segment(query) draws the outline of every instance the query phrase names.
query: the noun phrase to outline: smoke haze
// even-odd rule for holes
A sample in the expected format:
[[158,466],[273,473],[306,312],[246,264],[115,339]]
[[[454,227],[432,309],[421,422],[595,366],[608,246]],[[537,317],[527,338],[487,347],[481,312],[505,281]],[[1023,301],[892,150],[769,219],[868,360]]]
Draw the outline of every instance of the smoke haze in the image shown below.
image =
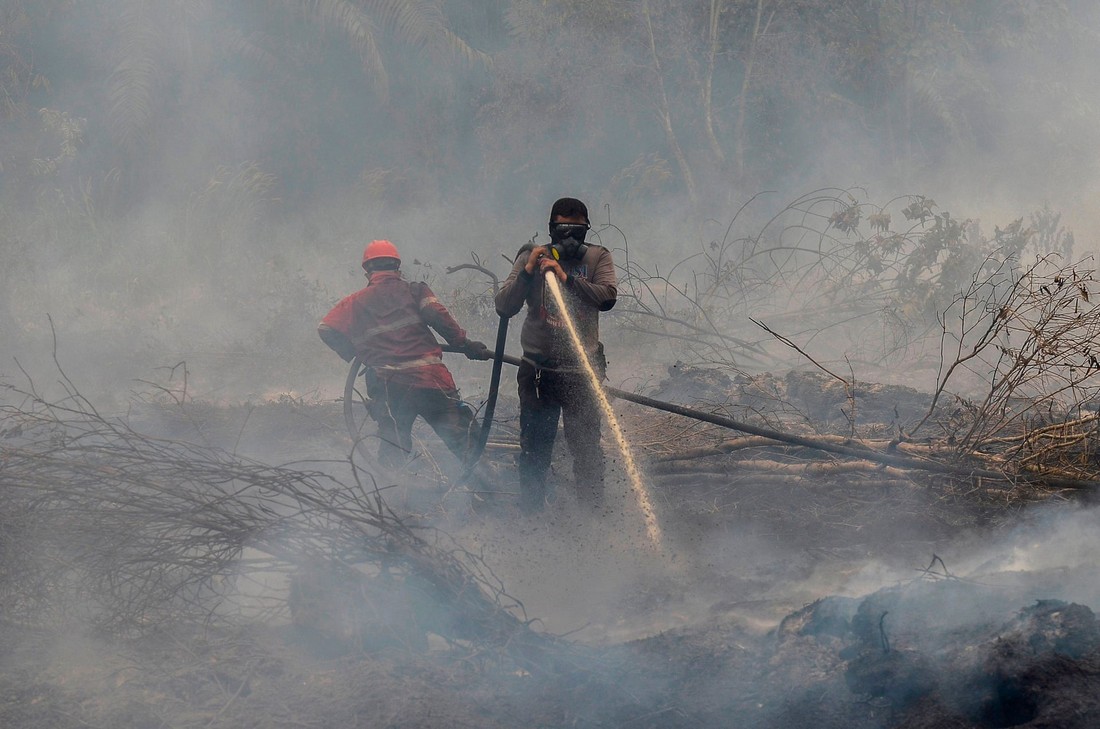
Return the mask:
[[[770,424],[824,422],[838,432],[869,423],[815,380],[797,398],[785,370],[808,368],[806,353],[847,378],[933,389],[941,373],[941,319],[991,259],[1015,273],[1020,262],[1056,253],[1066,265],[1098,251],[1100,10],[1095,2],[1007,0],[711,0],[427,0],[0,0],[0,384],[32,381],[48,395],[62,394],[53,357],[89,399],[164,436],[196,438],[192,426],[136,404],[175,398],[226,409],[204,436],[241,455],[276,461],[345,458],[349,444],[338,426],[277,408],[303,402],[335,409],[347,368],[316,336],[316,323],[335,302],[365,285],[359,259],[367,241],[386,237],[400,248],[407,278],[426,280],[473,338],[492,344],[497,325],[490,272],[503,280],[520,245],[545,238],[549,205],[564,194],[586,201],[597,239],[612,250],[621,273],[620,302],[602,323],[611,385],[644,392],[697,366],[723,372],[720,386],[697,372],[679,401]],[[908,580],[936,551],[957,576],[977,581],[1033,569],[1059,573],[1034,591],[1094,605],[1095,512],[1051,510],[993,543],[947,540],[942,512],[906,530],[828,515],[850,543],[808,547],[816,532],[788,542],[781,531],[817,505],[800,490],[703,499],[658,560],[644,552],[640,520],[624,506],[604,523],[578,518],[566,496],[545,523],[465,522],[444,507],[419,515],[447,528],[488,561],[545,627],[596,643],[626,640],[716,617],[735,619],[757,634],[823,594],[859,595]],[[448,360],[466,399],[480,405],[488,387],[488,367],[456,358]],[[623,428],[655,451],[678,430],[632,410]],[[505,372],[499,416],[502,439],[514,441],[519,426],[511,373]],[[891,402],[876,438],[889,439],[920,417],[921,409]],[[894,485],[868,496],[906,503],[905,517],[943,504]],[[954,376],[951,391],[982,391],[995,364],[982,360]],[[657,488],[657,514],[680,500],[702,478],[690,475]],[[410,466],[408,480],[451,472],[458,466],[446,455]],[[425,495],[404,484],[391,493],[394,504],[421,506]],[[804,353],[780,344],[749,317],[794,340]],[[497,474],[507,486],[515,471],[506,451]],[[624,480],[611,486],[620,502],[628,492]],[[517,354],[519,326],[514,325],[508,351]],[[422,427],[428,450],[442,446]],[[647,606],[628,616],[621,603]],[[754,521],[753,507],[776,520]]]
[[[441,282],[444,269],[476,253],[502,276],[502,260],[542,228],[549,201],[566,192],[588,200],[594,222],[621,227],[636,262],[666,269],[713,241],[753,193],[773,190],[738,219],[734,234],[751,236],[785,202],[818,187],[862,186],[878,204],[904,194],[926,194],[958,216],[981,219],[988,230],[1049,204],[1077,234],[1079,252],[1091,250],[1090,197],[1097,184],[1093,117],[1095,8],[1090,3],[1038,6],[1028,3],[713,3],[711,9],[671,3],[410,2],[408,15],[387,12],[387,3],[177,2],[32,3],[6,2],[5,123],[0,135],[5,219],[6,339],[43,344],[44,313],[52,314],[65,343],[93,331],[133,357],[101,364],[137,375],[166,350],[179,353],[267,347],[281,339],[295,359],[309,356],[309,325],[327,304],[358,286],[357,254],[370,238],[390,237]],[[313,390],[319,359],[297,372],[268,371],[282,389]]]

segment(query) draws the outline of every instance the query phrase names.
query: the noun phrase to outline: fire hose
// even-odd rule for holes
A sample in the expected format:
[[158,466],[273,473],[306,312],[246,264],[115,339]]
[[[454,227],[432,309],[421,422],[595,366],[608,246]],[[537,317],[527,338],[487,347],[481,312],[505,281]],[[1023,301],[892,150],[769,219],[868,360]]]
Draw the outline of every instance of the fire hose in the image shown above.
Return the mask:
[[[838,454],[866,458],[882,457],[881,462],[891,465],[915,467],[920,464],[927,469],[935,470],[935,462],[883,453],[859,446],[830,443],[781,432],[641,395],[610,386],[604,386],[604,390],[612,397],[652,408],[777,441]],[[477,463],[484,450],[494,414],[502,363],[519,366],[522,360],[514,356],[503,354],[501,344],[507,333],[507,320],[503,320],[498,332],[498,356],[494,356],[493,372],[479,436],[467,461],[468,469]],[[344,401],[345,422],[353,439],[360,443],[353,415],[354,390],[356,377],[362,365],[361,357],[356,357],[352,364],[345,384]],[[461,348],[443,344],[442,351],[461,353]],[[986,474],[973,472],[977,475],[1004,476],[991,470]]]
[[[504,355],[508,326],[508,318],[500,317],[494,351],[492,372],[489,391],[482,420],[482,424],[473,448],[466,458],[466,470],[458,483],[463,483],[471,476],[486,446],[494,415],[503,362],[519,366],[520,359]],[[360,450],[363,439],[360,434],[354,418],[355,384],[363,365],[362,355],[358,355],[352,360],[345,383],[343,402],[343,413],[347,430],[361,456],[369,459],[370,455]],[[461,348],[444,345],[442,350],[450,352],[465,352]]]
[[[606,385],[603,390],[611,397],[737,431],[766,438],[781,443],[867,460],[885,465],[950,475],[1004,481],[1027,480],[1022,476],[1014,476],[989,468],[977,468],[886,452],[853,443],[833,443],[782,432],[740,421],[724,416],[659,400]],[[519,367],[521,358],[503,354],[503,347],[507,332],[507,320],[502,319],[498,335],[492,378],[481,429],[475,447],[467,461],[467,470],[463,477],[463,481],[472,473],[485,448],[494,412],[502,362]],[[348,430],[357,446],[363,441],[358,436],[352,411],[355,380],[362,363],[358,356],[352,363],[345,386],[344,413]],[[1100,482],[1062,477],[1045,477],[1037,473],[1035,479],[1054,487],[1100,489]],[[443,350],[449,352],[463,352],[461,348],[444,345]]]

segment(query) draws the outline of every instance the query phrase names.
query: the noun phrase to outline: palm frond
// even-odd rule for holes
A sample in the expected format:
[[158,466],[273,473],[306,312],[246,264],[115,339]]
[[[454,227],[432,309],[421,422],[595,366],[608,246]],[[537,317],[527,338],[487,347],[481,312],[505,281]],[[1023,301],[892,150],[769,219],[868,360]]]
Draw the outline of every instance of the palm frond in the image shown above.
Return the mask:
[[156,55],[160,40],[158,29],[147,15],[143,2],[127,2],[119,15],[116,44],[116,62],[108,80],[109,118],[110,128],[117,141],[126,148],[134,145],[150,129],[155,113],[155,96],[159,70]]
[[377,93],[384,99],[388,96],[389,79],[388,74],[376,41],[376,28],[371,18],[360,9],[356,3],[348,0],[311,0],[303,5],[295,0],[288,0],[291,6],[303,8],[309,18],[319,23],[323,29],[330,29],[344,36],[351,44],[362,60],[365,70],[375,85]]
[[434,53],[442,53],[468,65],[487,64],[491,61],[488,55],[472,47],[448,29],[445,15],[438,3],[419,0],[367,0],[368,4],[384,26],[393,28],[400,39],[413,46]]
[[915,99],[926,112],[940,124],[947,133],[954,144],[963,141],[966,135],[964,116],[960,114],[957,102],[946,94],[942,84],[938,83],[934,74],[913,73],[910,77],[910,83]]
[[279,60],[279,56],[268,48],[273,44],[271,36],[255,31],[246,34],[238,28],[231,27],[221,30],[222,45],[230,55],[241,58],[250,63],[268,72],[273,72],[277,67]]

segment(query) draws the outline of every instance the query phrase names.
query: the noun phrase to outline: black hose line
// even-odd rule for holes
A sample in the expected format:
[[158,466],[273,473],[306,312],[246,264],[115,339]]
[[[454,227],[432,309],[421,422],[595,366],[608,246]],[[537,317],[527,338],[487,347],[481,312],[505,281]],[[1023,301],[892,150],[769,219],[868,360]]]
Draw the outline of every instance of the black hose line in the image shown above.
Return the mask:
[[833,443],[780,432],[721,416],[662,401],[611,387],[605,387],[605,391],[613,397],[656,409],[784,443],[873,461],[881,464],[949,474],[1009,480],[1005,474],[994,470],[970,468],[917,458],[886,453],[862,446]]
[[492,374],[480,431],[473,449],[466,457],[466,470],[457,483],[462,484],[472,475],[483,453],[487,443],[494,415],[503,364],[506,356],[504,352],[506,344],[508,328],[508,317],[500,316],[499,321],[494,351]]
[[[501,376],[502,367],[504,362],[518,366],[520,360],[504,354],[508,329],[508,318],[500,317],[495,346],[490,386],[481,425],[474,447],[465,459],[466,470],[455,485],[463,484],[473,473],[486,447],[493,420]],[[363,357],[358,355],[352,360],[345,382],[343,404],[343,412],[346,428],[360,456],[367,459],[371,457],[363,445],[364,438],[360,435],[354,416],[355,384],[363,365]],[[463,348],[443,344],[443,350],[449,352],[466,352]]]
[[[1023,475],[1012,476],[993,469],[976,468],[884,452],[854,444],[833,443],[781,432],[622,390],[611,386],[604,386],[604,391],[612,397],[648,407],[783,443],[868,460],[886,465],[951,475],[1011,482],[1034,480],[1056,487],[1071,488],[1100,488],[1100,482],[1037,474],[1030,479]],[[502,353],[507,332],[507,319],[502,317],[498,335],[490,390],[477,447],[467,462],[467,470],[462,478],[462,482],[471,475],[485,447],[494,413],[502,363],[519,366],[522,360]],[[345,390],[345,416],[352,439],[357,439],[351,414],[351,396],[360,361],[357,357],[350,372]],[[443,352],[465,352],[460,348],[443,345]]]
[[[1100,488],[1100,482],[1094,481],[1036,474],[1030,479],[1023,475],[1015,477],[993,469],[972,467],[884,452],[855,444],[832,443],[781,432],[739,421],[730,418],[659,400],[610,386],[604,386],[604,391],[612,397],[645,406],[779,442],[862,459],[897,467],[951,475],[1011,482],[1033,480],[1040,481],[1051,486],[1067,488]],[[518,366],[522,360],[516,357],[504,356],[500,360]]]
[[352,360],[345,382],[343,404],[343,413],[346,427],[349,435],[352,439],[355,450],[364,458],[370,460],[370,455],[362,445],[363,440],[356,425],[353,411],[355,396],[355,384],[358,374],[362,368],[363,362],[362,355],[358,355]]

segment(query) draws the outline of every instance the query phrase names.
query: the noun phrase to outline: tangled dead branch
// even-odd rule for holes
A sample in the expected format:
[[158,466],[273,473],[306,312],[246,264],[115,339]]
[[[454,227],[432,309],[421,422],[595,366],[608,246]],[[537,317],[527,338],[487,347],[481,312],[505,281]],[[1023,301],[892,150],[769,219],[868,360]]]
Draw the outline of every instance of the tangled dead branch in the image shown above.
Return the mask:
[[953,398],[959,405],[953,418],[939,421],[947,443],[961,453],[978,453],[1020,473],[1088,479],[1095,477],[1097,421],[1094,404],[1100,394],[1100,360],[1093,348],[1100,329],[1100,310],[1092,304],[1093,272],[1078,265],[1062,265],[1045,256],[1020,273],[1002,264],[975,280],[940,317],[942,365],[937,387],[927,414],[910,432],[935,419],[933,415],[953,376],[965,370],[981,374],[987,385],[979,398]]
[[[78,617],[116,634],[136,634],[165,625],[222,623],[288,613],[286,595],[255,587],[292,572],[311,577],[300,584],[317,586],[319,573],[345,586],[375,610],[359,631],[388,630],[397,621],[412,621],[418,634],[436,633],[456,645],[479,646],[506,654],[529,669],[553,664],[555,639],[532,630],[519,603],[510,598],[485,564],[437,530],[418,528],[388,508],[373,477],[355,464],[316,464],[313,470],[258,463],[209,446],[145,436],[123,420],[103,415],[63,376],[66,397],[49,401],[30,388],[4,387],[0,404],[0,475],[5,503],[0,529],[4,557],[0,564],[5,617],[40,623]],[[349,484],[331,474],[342,467],[347,469]]]
[[[874,444],[856,429],[857,402],[862,400],[864,384],[835,374],[790,340],[760,325],[842,385],[845,406],[839,409],[850,425],[847,442],[832,436],[799,439],[751,426],[738,426],[732,419],[716,416],[702,419],[781,442],[892,466],[989,481],[1030,482],[1057,489],[1096,488],[1098,420],[1094,404],[1100,395],[1100,359],[1092,347],[1100,328],[1100,309],[1093,305],[1095,283],[1092,271],[1080,264],[1060,265],[1055,256],[1041,256],[1022,270],[1014,256],[1029,235],[1016,229],[1009,233],[998,232],[998,240],[1010,235],[1014,241],[1010,250],[996,249],[977,264],[969,283],[939,317],[941,366],[936,388],[923,415],[904,425],[896,421],[897,436],[888,442]],[[661,453],[661,460],[682,461],[688,456],[716,456],[762,446],[752,439],[743,438]],[[948,385],[963,372],[986,385],[977,398],[948,393]],[[741,470],[777,473],[791,468],[779,462],[769,469],[761,466],[759,457]],[[918,218],[922,209],[908,214]]]
[[988,233],[977,220],[956,218],[923,195],[905,195],[880,206],[864,200],[865,191],[825,188],[802,195],[776,211],[747,235],[734,236],[735,226],[757,196],[745,203],[717,238],[669,267],[645,266],[628,256],[620,275],[622,304],[614,314],[625,319],[620,326],[633,333],[672,339],[695,359],[735,368],[756,365],[776,366],[783,358],[757,339],[749,326],[750,316],[807,345],[824,336],[840,342],[854,362],[910,361],[914,352],[923,354],[924,339],[935,334],[937,317],[970,285],[972,277],[984,278],[999,267],[1011,267],[1027,253],[1070,255],[1073,235],[1058,227],[1058,217],[1043,211],[1032,216],[1028,226],[1022,217]]

